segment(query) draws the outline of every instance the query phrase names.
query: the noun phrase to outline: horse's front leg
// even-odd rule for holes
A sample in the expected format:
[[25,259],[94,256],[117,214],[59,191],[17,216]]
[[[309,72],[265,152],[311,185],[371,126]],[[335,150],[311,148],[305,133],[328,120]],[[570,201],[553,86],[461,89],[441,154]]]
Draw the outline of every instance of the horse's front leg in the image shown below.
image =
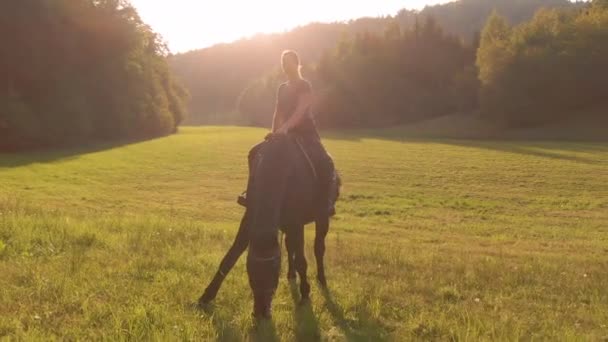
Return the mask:
[[225,278],[234,266],[240,257],[247,248],[249,241],[248,229],[250,213],[246,212],[240,224],[239,230],[231,247],[220,264],[219,268],[210,284],[208,286],[199,300],[199,305],[204,305],[209,303],[215,299],[220,288]]
[[310,291],[310,285],[307,278],[307,262],[305,257],[304,244],[305,244],[304,237],[304,228],[303,224],[298,226],[295,226],[289,229],[290,233],[292,233],[293,243],[295,250],[295,263],[296,267],[300,280],[300,288],[301,298],[303,302],[309,299]]
[[324,261],[324,257],[326,248],[325,245],[325,240],[329,230],[329,217],[326,216],[321,218],[316,221],[315,243],[314,247],[317,266],[317,278],[321,286],[327,287],[327,282],[325,272]]

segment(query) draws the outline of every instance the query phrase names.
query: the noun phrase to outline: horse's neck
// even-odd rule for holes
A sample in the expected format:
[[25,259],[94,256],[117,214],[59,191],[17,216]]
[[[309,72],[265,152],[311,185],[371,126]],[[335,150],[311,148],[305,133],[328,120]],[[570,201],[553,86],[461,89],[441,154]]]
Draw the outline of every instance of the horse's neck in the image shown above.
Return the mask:
[[286,141],[270,141],[263,148],[258,159],[255,164],[255,174],[252,186],[252,207],[254,211],[254,225],[256,229],[271,229],[278,228],[280,217],[280,212],[288,185],[290,175],[292,168],[290,164],[289,148]]

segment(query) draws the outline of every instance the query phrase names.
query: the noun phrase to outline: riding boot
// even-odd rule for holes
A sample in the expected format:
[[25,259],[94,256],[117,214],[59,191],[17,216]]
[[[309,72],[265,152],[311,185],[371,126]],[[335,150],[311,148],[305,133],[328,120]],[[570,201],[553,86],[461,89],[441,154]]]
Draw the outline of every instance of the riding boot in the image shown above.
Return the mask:
[[247,208],[247,191],[245,191],[239,195],[237,199],[237,203],[242,206],[246,208]]
[[341,182],[339,177],[333,166],[333,161],[331,161],[331,180],[327,187],[327,191],[328,205],[329,206],[328,213],[330,218],[336,215],[336,210],[335,206],[339,196],[340,196],[340,190]]
[[328,157],[318,163],[319,176],[319,192],[318,194],[320,214],[329,216],[330,217],[334,216],[336,212],[335,208],[336,194],[333,193],[337,191],[336,187],[337,185],[337,177],[334,171],[333,161]]

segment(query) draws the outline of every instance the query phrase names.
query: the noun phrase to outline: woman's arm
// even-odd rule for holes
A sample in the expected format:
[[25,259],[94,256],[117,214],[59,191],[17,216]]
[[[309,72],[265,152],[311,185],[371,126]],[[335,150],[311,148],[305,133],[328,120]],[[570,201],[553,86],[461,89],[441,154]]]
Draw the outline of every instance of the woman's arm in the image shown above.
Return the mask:
[[276,106],[273,118],[273,122],[271,130],[272,133],[276,133],[279,129],[279,128],[283,126],[283,117],[281,113],[279,112],[278,107],[279,106]]
[[281,95],[284,87],[282,84],[277,91],[275,106],[275,109],[273,117],[273,121],[271,131],[271,133],[275,133],[283,126],[284,122],[284,114],[282,110],[281,101]]
[[312,92],[308,91],[299,95],[296,109],[291,117],[285,123],[281,125],[277,133],[287,134],[291,130],[299,125],[303,120],[308,113],[309,109],[313,102]]

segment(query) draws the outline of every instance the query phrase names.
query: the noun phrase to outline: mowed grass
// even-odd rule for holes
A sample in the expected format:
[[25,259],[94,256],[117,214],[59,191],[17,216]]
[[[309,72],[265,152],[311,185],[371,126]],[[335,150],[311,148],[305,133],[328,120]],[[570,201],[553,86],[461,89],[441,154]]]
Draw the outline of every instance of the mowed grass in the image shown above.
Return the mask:
[[[242,259],[227,279],[214,305],[203,312],[192,308],[232,241],[243,211],[234,201],[246,183],[246,153],[266,132],[257,128],[183,128],[178,135],[136,144],[0,156],[0,337],[22,340],[260,340],[344,340],[353,341],[406,340],[608,340],[608,143],[488,142],[454,140],[407,140],[396,131],[325,134],[325,142],[344,178],[343,196],[327,240],[328,292],[313,285],[311,306],[298,307],[299,292],[282,277],[271,322],[256,327],[251,320],[251,296]],[[313,228],[306,232],[310,279],[314,279]]]

